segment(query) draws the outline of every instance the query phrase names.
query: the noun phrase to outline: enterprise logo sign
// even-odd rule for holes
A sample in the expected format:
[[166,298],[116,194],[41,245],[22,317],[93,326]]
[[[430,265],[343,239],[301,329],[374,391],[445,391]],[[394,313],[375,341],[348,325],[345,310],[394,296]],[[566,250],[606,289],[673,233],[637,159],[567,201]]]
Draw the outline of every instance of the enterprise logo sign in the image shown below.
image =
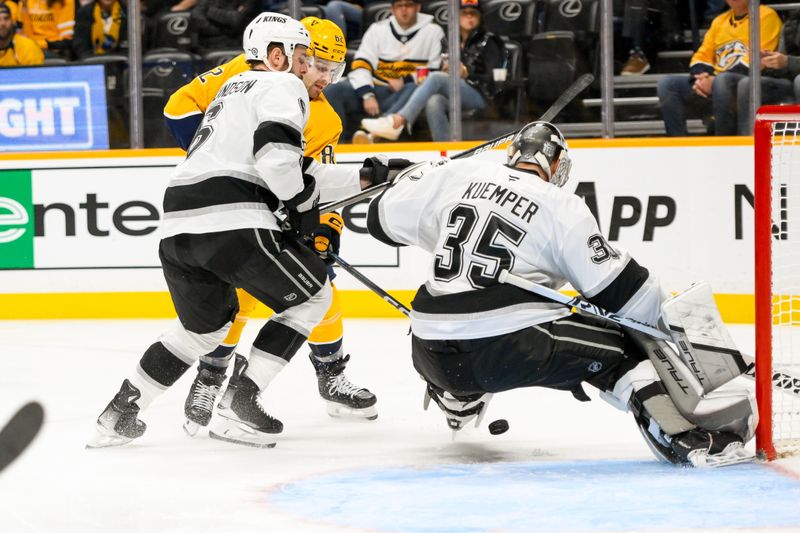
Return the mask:
[[4,69],[0,70],[0,151],[47,150],[80,150],[108,148],[108,134],[104,69],[99,64],[89,66]]

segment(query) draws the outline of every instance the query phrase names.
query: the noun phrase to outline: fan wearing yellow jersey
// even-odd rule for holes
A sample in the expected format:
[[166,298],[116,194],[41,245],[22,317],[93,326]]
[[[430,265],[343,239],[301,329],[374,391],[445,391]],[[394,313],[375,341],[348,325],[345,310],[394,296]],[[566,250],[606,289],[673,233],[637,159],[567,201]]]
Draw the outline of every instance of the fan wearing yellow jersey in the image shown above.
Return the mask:
[[[321,159],[323,163],[333,163],[333,146],[337,143],[342,131],[342,122],[322,93],[326,86],[337,81],[344,71],[346,46],[342,31],[330,21],[308,16],[301,21],[311,34],[312,45],[308,52],[314,56],[313,65],[303,79],[310,98],[310,117],[304,132],[306,156]],[[350,356],[344,354],[342,348],[343,327],[337,288],[333,285],[332,303],[321,323],[314,329],[308,339],[312,352],[310,356],[318,377],[319,393],[326,402],[329,415],[373,419],[377,418],[376,397],[369,390],[353,385],[343,373]],[[218,395],[225,371],[239,341],[245,324],[258,305],[257,300],[240,288],[237,292],[240,310],[223,344],[210,354],[200,358],[200,368],[185,403],[186,427],[187,433],[194,434],[200,426],[208,426],[213,410],[213,399]],[[233,76],[249,69],[244,54],[195,78],[172,95],[164,110],[167,125],[181,147],[185,148],[189,145],[206,109],[222,85]],[[341,217],[335,213],[321,216],[321,223],[329,228],[328,238],[337,241],[343,225]],[[234,374],[246,363],[245,358],[237,353]],[[333,280],[333,270],[329,267],[329,277]]]

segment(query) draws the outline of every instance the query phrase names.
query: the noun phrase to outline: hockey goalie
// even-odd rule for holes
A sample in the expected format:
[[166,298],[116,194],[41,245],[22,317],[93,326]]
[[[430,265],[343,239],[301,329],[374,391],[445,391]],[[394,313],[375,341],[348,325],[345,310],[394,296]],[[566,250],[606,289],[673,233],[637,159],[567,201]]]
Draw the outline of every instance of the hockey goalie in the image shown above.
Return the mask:
[[[415,368],[427,383],[427,396],[443,410],[450,427],[457,431],[473,419],[478,423],[492,394],[517,388],[539,386],[572,392],[578,400],[588,400],[582,384],[592,385],[611,404],[631,413],[655,456],[673,464],[692,466],[721,466],[753,459],[744,446],[753,436],[757,420],[753,394],[727,385],[746,368],[721,320],[708,286],[701,284],[670,299],[650,272],[624,251],[610,247],[582,199],[562,188],[569,176],[570,164],[566,142],[557,128],[548,122],[534,122],[524,127],[510,145],[506,164],[474,159],[418,166],[401,174],[392,187],[371,202],[367,219],[369,232],[384,243],[395,246],[414,245],[428,251],[432,257],[426,283],[420,287],[412,304],[412,357]],[[503,271],[557,291],[568,282],[588,301],[615,314],[640,322],[659,325],[667,340],[654,338],[570,310],[566,306],[500,280]]]

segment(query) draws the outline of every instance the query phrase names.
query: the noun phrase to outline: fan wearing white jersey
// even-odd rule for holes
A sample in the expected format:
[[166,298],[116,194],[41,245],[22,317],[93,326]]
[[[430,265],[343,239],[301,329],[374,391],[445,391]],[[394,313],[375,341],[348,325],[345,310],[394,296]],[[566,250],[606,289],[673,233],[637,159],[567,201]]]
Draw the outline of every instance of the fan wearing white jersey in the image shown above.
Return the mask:
[[[166,191],[159,258],[179,320],[145,351],[133,375],[124,380],[121,388],[97,420],[98,436],[89,447],[123,444],[142,435],[146,427],[137,415],[174,382],[200,357],[213,351],[224,339],[238,310],[236,288],[242,288],[276,312],[263,327],[254,342],[247,366],[238,367],[219,408],[219,424],[212,431],[212,437],[263,447],[274,445],[274,434],[282,431],[282,423],[265,412],[258,396],[290,359],[324,315],[331,301],[331,288],[322,259],[299,241],[318,227],[320,184],[328,183],[342,195],[342,183],[351,181],[356,191],[360,190],[358,170],[319,164],[303,157],[303,132],[308,118],[309,96],[301,78],[308,71],[310,35],[303,24],[285,15],[265,12],[252,21],[244,32],[244,51],[251,68],[227,81],[218,91],[188,149],[186,159],[177,166]],[[284,234],[274,212],[284,208],[295,236]]]
[[581,198],[561,188],[569,176],[570,162],[566,143],[555,125],[536,121],[524,127],[510,145],[507,165],[476,159],[443,162],[401,174],[391,188],[371,202],[368,213],[368,231],[384,243],[396,246],[415,245],[433,254],[426,283],[419,289],[411,306],[412,356],[415,368],[428,383],[428,396],[444,410],[449,426],[456,430],[475,417],[478,422],[491,394],[522,387],[539,386],[572,392],[578,400],[589,400],[581,385],[585,382],[599,389],[613,404],[632,411],[655,455],[674,464],[696,464],[712,456],[735,454],[752,435],[752,410],[709,431],[685,419],[677,410],[647,354],[648,345],[619,327],[570,312],[569,308],[497,279],[502,270],[556,290],[568,282],[591,302],[625,317],[656,324],[667,296],[654,276],[623,250],[612,248],[598,229],[597,223]]

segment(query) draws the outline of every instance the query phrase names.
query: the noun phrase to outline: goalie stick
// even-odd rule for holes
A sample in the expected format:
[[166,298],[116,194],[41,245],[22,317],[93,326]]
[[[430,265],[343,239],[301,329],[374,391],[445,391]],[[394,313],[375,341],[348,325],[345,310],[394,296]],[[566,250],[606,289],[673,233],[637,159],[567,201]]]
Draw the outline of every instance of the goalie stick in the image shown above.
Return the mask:
[[[498,278],[501,283],[507,283],[544,297],[568,307],[574,307],[580,311],[618,324],[643,333],[657,339],[672,342],[672,338],[666,333],[652,325],[648,324],[610,312],[585,300],[580,296],[570,297],[559,292],[511,273],[506,270],[502,270]],[[800,379],[785,373],[773,371],[771,379],[774,388],[789,392],[800,397]],[[755,363],[752,357],[742,354],[748,369],[742,374],[751,379],[755,379]]]
[[[529,291],[569,307],[573,307],[583,312],[605,319],[646,334],[658,339],[672,342],[672,338],[652,325],[640,322],[608,311],[587,301],[579,296],[570,297],[559,292],[536,283],[524,279],[505,270],[499,275],[499,282],[508,283]],[[410,315],[411,310],[335,253],[329,252],[329,256],[342,268],[400,312],[406,316]],[[773,372],[771,379],[774,388],[800,396],[800,378],[781,372]],[[748,367],[742,375],[755,380],[755,363],[752,357],[742,354]]]
[[30,402],[18,410],[6,425],[0,431],[0,472],[18,457],[19,457],[34,439],[41,428],[44,420],[44,409],[38,402]]
[[[592,74],[587,73],[581,76],[571,84],[547,110],[540,116],[539,121],[551,122],[573,99],[590,85],[595,79]],[[325,214],[353,204],[379,193],[389,186],[389,182],[385,182],[363,190],[356,194],[328,204],[320,208],[320,214]],[[499,136],[484,143],[454,155],[451,159],[458,159],[473,156],[511,142],[520,130],[516,130],[507,134]]]

